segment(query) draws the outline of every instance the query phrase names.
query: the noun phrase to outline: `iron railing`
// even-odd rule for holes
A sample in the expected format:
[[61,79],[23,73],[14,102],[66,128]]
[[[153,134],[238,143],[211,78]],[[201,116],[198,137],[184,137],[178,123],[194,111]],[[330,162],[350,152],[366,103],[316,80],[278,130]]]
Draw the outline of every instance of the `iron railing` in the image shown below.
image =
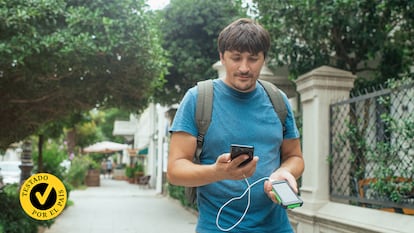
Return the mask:
[[413,82],[402,86],[384,89],[335,103],[330,105],[330,152],[329,156],[330,168],[330,196],[332,200],[372,208],[386,209],[401,213],[414,214],[414,87]]

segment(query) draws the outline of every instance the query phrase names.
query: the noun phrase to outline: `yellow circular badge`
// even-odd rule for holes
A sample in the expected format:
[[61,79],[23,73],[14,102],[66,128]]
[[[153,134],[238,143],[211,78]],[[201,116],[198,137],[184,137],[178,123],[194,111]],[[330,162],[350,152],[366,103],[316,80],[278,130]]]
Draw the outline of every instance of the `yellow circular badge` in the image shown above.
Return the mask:
[[51,174],[45,173],[39,173],[33,175],[26,180],[21,187],[19,199],[22,207],[26,214],[35,219],[40,220],[48,220],[52,219],[56,217],[62,212],[65,207],[67,199],[67,193],[63,183],[55,176]]

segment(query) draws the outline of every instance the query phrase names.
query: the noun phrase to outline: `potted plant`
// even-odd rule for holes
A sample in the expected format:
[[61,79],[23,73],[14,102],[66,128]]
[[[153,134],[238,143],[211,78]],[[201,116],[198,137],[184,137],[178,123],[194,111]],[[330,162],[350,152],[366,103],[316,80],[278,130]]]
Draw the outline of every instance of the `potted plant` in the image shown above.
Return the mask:
[[100,186],[100,167],[98,163],[89,158],[88,161],[88,170],[85,179],[85,184],[88,186]]
[[129,183],[136,183],[139,178],[140,177],[144,175],[144,168],[143,164],[139,163],[137,163],[132,166],[127,167],[125,170],[125,174],[128,179]]
[[126,176],[129,183],[134,183],[134,178],[135,168],[131,166],[127,166],[129,167],[126,167],[125,172],[125,176]]
[[137,163],[135,167],[135,174],[134,174],[137,179],[142,176],[144,175],[144,167],[142,163]]

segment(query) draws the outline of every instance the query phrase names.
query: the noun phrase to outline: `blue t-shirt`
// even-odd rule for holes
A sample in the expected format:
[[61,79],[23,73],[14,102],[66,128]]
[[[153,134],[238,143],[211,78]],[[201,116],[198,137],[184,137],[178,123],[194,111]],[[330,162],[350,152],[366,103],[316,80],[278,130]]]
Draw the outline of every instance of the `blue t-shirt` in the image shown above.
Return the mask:
[[[259,159],[255,174],[247,180],[250,184],[262,178],[267,177],[280,166],[280,148],[283,138],[287,139],[299,137],[291,107],[285,94],[283,94],[288,112],[285,123],[286,130],[284,136],[281,123],[263,87],[258,83],[252,92],[245,93],[239,92],[229,87],[221,79],[215,79],[214,84],[214,90],[212,119],[209,127],[205,135],[203,147],[200,159],[202,164],[213,164],[219,155],[230,152],[230,144],[242,144],[254,146],[255,154]],[[264,192],[263,187],[264,180],[251,188],[251,203],[248,211],[241,223],[230,232],[270,232],[275,233],[280,232],[293,232],[289,223],[285,209],[271,201]],[[207,232],[222,232],[216,225],[216,217],[220,207],[233,197],[238,197],[248,188],[245,181],[224,180],[206,185],[197,188],[199,216],[196,231],[200,233]],[[195,112],[197,100],[197,88],[193,87],[187,92],[178,109],[170,131],[174,132],[181,131],[186,132],[196,137],[198,133],[195,117]],[[247,195],[242,199],[231,203],[224,208],[219,219],[219,225],[225,229],[230,227],[239,220],[243,214],[247,204]]]

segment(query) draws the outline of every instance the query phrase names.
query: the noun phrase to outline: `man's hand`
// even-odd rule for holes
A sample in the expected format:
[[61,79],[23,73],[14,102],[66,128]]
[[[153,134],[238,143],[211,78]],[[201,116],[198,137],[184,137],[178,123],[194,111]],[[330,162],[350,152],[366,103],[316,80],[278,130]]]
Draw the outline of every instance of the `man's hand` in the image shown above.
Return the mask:
[[296,193],[298,193],[297,183],[295,177],[288,171],[282,167],[281,167],[271,174],[268,181],[265,181],[264,186],[264,191],[273,202],[278,203],[278,202],[272,189],[271,181],[282,180],[286,180]]
[[226,153],[219,156],[216,161],[215,165],[215,169],[220,178],[218,180],[223,180],[227,179],[232,180],[239,180],[247,178],[252,176],[256,169],[257,163],[260,157],[255,156],[250,162],[240,168],[239,165],[243,162],[250,157],[246,154],[241,155],[232,160],[229,153]]

